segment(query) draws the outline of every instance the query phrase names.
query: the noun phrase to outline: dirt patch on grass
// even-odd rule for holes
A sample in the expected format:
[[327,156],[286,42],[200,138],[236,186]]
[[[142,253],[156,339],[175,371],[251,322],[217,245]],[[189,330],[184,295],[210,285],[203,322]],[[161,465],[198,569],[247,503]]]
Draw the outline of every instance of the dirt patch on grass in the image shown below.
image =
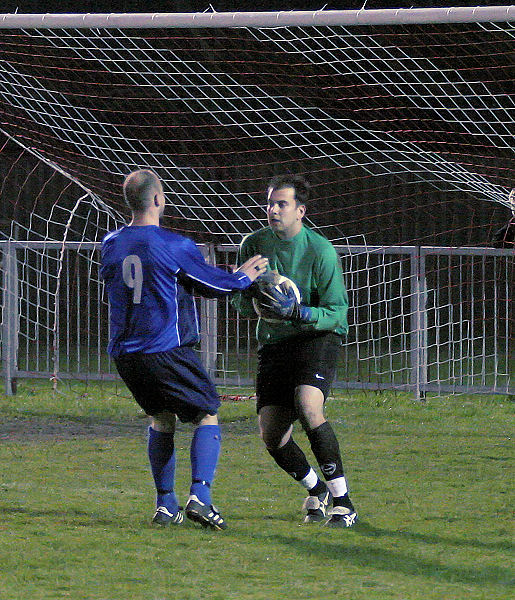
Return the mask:
[[17,418],[0,423],[0,440],[21,440],[50,438],[57,439],[90,438],[102,438],[145,435],[146,430],[146,420],[138,420],[122,422],[118,421],[83,419],[78,418],[70,419],[62,417],[55,418],[45,417]]
[[[146,436],[149,419],[145,417],[141,418],[137,417],[131,420],[119,421],[84,418],[47,417],[37,416],[39,417],[15,418],[0,422],[0,441],[14,440],[18,441],[50,438],[54,440],[62,439],[87,438],[138,437]],[[222,429],[224,433],[235,435],[257,434],[257,425],[254,419],[243,419],[234,421],[222,423]],[[177,431],[192,431],[193,426],[189,424],[177,423]]]

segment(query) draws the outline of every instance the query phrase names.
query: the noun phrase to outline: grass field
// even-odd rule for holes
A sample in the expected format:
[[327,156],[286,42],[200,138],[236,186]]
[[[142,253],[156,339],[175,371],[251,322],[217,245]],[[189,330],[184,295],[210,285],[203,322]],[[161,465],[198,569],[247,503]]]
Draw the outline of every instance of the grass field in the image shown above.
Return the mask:
[[[148,525],[153,511],[153,490],[145,450],[146,423],[121,385],[63,384],[55,394],[48,383],[23,381],[16,397],[0,396],[0,600],[79,599],[83,600],[256,599],[443,600],[504,599],[513,598],[513,409],[513,402],[503,397],[460,396],[430,399],[421,405],[400,394],[349,393],[329,400],[328,412],[341,443],[347,475],[360,520],[354,529],[338,531],[300,525],[303,490],[275,467],[258,438],[252,401],[223,403],[221,413],[224,434],[222,454],[212,495],[231,527],[221,534],[198,529],[190,522],[174,529],[156,530]],[[177,434],[178,464],[177,491],[184,502],[188,493],[190,427],[181,425]],[[297,440],[307,450],[306,437],[297,431]]]

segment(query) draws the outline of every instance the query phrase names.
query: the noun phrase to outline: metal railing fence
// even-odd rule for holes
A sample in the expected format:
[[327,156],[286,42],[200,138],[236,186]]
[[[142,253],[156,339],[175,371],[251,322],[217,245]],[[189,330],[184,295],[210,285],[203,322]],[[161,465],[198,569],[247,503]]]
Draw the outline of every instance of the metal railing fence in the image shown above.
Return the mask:
[[[513,299],[515,263],[513,251],[483,248],[335,246],[341,258],[350,300],[348,337],[344,345],[334,387],[350,389],[393,389],[411,391],[420,399],[426,392],[514,393],[514,330]],[[113,380],[118,376],[106,353],[109,330],[109,315],[99,275],[99,243],[7,241],[0,241],[2,260],[1,321],[1,357],[6,393],[11,394],[18,378]],[[199,299],[202,336],[199,348],[206,368],[220,385],[235,387],[253,386],[256,366],[255,319],[243,319],[231,308],[229,299],[215,300]],[[237,247],[204,245],[202,249],[208,262],[221,266],[234,264]]]

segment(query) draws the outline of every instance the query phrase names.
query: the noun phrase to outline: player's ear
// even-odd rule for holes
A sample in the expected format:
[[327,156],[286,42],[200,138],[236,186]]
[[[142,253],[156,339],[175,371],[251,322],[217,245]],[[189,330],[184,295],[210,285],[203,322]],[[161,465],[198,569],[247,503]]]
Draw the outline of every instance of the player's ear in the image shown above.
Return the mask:
[[155,194],[154,197],[154,205],[157,207],[161,206],[160,205],[159,198],[159,194]]
[[304,204],[300,204],[298,207],[300,214],[300,218],[303,218],[305,215],[306,211],[306,207]]

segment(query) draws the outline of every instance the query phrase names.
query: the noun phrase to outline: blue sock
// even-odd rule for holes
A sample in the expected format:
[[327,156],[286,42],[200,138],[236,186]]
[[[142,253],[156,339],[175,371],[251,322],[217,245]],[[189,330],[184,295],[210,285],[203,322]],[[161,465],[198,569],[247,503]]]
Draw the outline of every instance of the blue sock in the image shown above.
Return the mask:
[[148,428],[148,454],[152,472],[157,492],[156,502],[156,506],[164,506],[171,512],[176,512],[178,509],[178,502],[174,491],[175,475],[175,460],[174,433],[156,431],[151,427]]
[[192,440],[190,452],[192,475],[192,484],[190,490],[190,495],[196,495],[199,500],[205,504],[210,505],[211,501],[210,487],[214,477],[221,446],[221,431],[219,425],[204,425],[196,429]]

